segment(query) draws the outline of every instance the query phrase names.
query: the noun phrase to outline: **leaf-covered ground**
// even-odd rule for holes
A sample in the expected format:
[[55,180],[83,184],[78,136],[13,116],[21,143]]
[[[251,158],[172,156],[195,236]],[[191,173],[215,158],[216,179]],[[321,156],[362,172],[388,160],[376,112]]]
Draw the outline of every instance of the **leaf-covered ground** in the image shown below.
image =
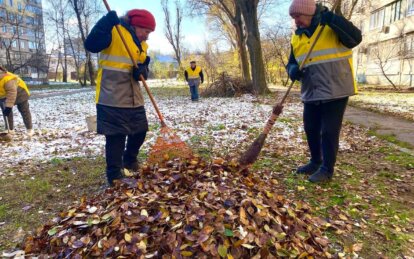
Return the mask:
[[[301,120],[301,106],[298,100],[291,100],[269,137],[260,159],[252,168],[252,178],[266,179],[271,189],[267,190],[276,196],[280,195],[292,202],[304,201],[310,205],[312,216],[320,216],[324,222],[338,225],[342,228],[329,228],[323,233],[328,237],[330,253],[340,256],[353,256],[357,254],[367,258],[408,256],[413,254],[414,230],[413,178],[414,158],[391,148],[387,143],[368,135],[365,129],[350,124],[344,125],[335,177],[332,182],[324,185],[312,185],[304,178],[295,176],[293,172],[296,167],[307,160],[307,150]],[[0,250],[13,251],[15,246],[21,244],[24,236],[39,226],[74,202],[79,203],[83,194],[90,198],[102,192],[104,163],[102,159],[103,138],[87,132],[83,117],[94,113],[93,93],[82,93],[59,98],[55,97],[36,100],[31,102],[36,117],[37,133],[30,141],[18,131],[15,142],[1,147],[2,167],[0,172],[2,191],[0,195]],[[199,154],[206,160],[216,157],[236,157],[258,134],[270,110],[271,98],[257,99],[248,96],[232,99],[204,99],[198,103],[190,103],[186,88],[175,87],[171,88],[159,87],[154,89],[168,123]],[[145,159],[145,153],[157,135],[158,125],[151,106],[147,105],[151,129],[141,159]]]

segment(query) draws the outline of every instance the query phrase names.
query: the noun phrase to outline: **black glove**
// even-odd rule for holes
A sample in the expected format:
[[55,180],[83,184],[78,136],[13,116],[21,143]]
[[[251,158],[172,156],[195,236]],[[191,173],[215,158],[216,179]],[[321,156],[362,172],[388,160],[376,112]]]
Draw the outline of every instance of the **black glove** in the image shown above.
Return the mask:
[[294,65],[290,66],[288,70],[289,78],[293,81],[298,81],[302,78],[303,74],[302,71],[299,70],[299,66],[297,65]]
[[138,68],[134,67],[133,70],[133,77],[135,81],[140,81],[140,75],[142,75],[146,81],[148,77],[148,71],[149,73],[148,66],[143,64],[138,64]]
[[6,117],[8,117],[12,111],[12,108],[8,107],[5,107],[3,111],[3,115]]
[[201,80],[201,84],[203,84],[204,80]]
[[331,11],[325,11],[327,12],[323,12],[321,13],[320,24],[323,25],[330,25],[332,22],[334,18],[334,13]]

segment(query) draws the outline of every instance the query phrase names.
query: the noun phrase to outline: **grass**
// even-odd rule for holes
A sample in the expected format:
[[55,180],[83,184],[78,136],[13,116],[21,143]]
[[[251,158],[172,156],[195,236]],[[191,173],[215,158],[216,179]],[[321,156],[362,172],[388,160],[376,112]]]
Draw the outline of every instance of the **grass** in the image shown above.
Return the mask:
[[368,131],[368,133],[369,135],[374,136],[386,141],[394,144],[403,148],[412,149],[414,149],[414,148],[411,144],[398,140],[395,135],[380,134],[376,132],[376,129],[372,129]]
[[[313,213],[318,216],[338,220],[332,212],[338,207],[351,222],[357,222],[365,228],[352,227],[352,231],[348,233],[338,233],[332,230],[327,233],[332,242],[340,244],[344,247],[350,247],[357,243],[363,243],[363,250],[358,253],[362,258],[376,258],[380,255],[395,258],[410,254],[410,249],[412,245],[409,240],[414,240],[414,235],[412,231],[404,232],[403,229],[411,229],[414,216],[414,210],[407,208],[406,200],[401,197],[393,195],[392,191],[396,188],[393,184],[400,175],[400,170],[411,169],[414,162],[414,157],[389,147],[381,147],[368,153],[346,154],[339,158],[341,162],[337,167],[333,181],[324,184],[316,185],[307,181],[307,176],[297,176],[286,166],[293,161],[281,156],[275,158],[269,157],[262,158],[253,165],[253,170],[264,170],[270,168],[275,171],[284,172],[280,175],[278,180],[282,186],[282,191],[292,199],[305,201],[313,207]],[[390,165],[390,170],[374,170],[378,161],[384,161]],[[372,159],[372,154],[377,154],[376,158]],[[299,157],[297,161],[300,165],[300,159],[307,160]],[[361,185],[368,185],[361,189]]]
[[6,222],[0,229],[0,251],[10,249],[12,249],[22,241],[21,238],[16,238],[16,232],[20,227],[24,232],[33,231],[39,226],[51,219],[53,215],[80,199],[84,195],[90,196],[98,191],[105,184],[104,173],[104,160],[101,158],[93,159],[75,158],[70,160],[52,159],[48,164],[37,167],[38,171],[33,171],[27,174],[0,179],[2,203],[0,206],[0,222]]

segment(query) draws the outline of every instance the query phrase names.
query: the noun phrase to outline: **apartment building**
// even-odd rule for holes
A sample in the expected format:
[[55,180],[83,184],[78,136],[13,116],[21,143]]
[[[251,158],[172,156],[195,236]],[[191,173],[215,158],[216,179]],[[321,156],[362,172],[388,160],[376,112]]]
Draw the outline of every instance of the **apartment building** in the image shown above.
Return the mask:
[[354,49],[354,67],[358,82],[363,83],[381,85],[390,85],[394,84],[398,86],[414,87],[414,0],[359,0],[359,2],[352,10],[351,0],[344,4],[343,8],[344,14],[349,14],[352,22],[361,29],[363,34],[363,41],[358,47]]
[[43,12],[41,0],[0,0],[0,64],[7,67],[9,70],[13,71],[23,77],[27,77],[37,81],[44,81],[47,77],[47,62],[45,56],[45,39],[43,23]]

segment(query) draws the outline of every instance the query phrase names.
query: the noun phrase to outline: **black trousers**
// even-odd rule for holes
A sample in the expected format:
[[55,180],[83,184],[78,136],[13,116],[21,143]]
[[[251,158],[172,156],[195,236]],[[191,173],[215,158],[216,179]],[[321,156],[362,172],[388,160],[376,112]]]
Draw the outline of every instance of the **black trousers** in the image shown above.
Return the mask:
[[343,118],[348,101],[348,97],[346,98],[326,102],[310,103],[304,103],[304,111],[303,115],[305,132],[306,134],[311,156],[311,161],[315,163],[322,163],[322,167],[330,173],[333,173],[334,168],[339,145],[339,139]]
[[107,166],[106,171],[108,182],[112,183],[112,181],[121,177],[121,169],[126,165],[136,162],[140,147],[141,147],[145,139],[146,135],[146,131],[132,135],[105,135],[106,139],[105,154],[106,152],[106,162]]

